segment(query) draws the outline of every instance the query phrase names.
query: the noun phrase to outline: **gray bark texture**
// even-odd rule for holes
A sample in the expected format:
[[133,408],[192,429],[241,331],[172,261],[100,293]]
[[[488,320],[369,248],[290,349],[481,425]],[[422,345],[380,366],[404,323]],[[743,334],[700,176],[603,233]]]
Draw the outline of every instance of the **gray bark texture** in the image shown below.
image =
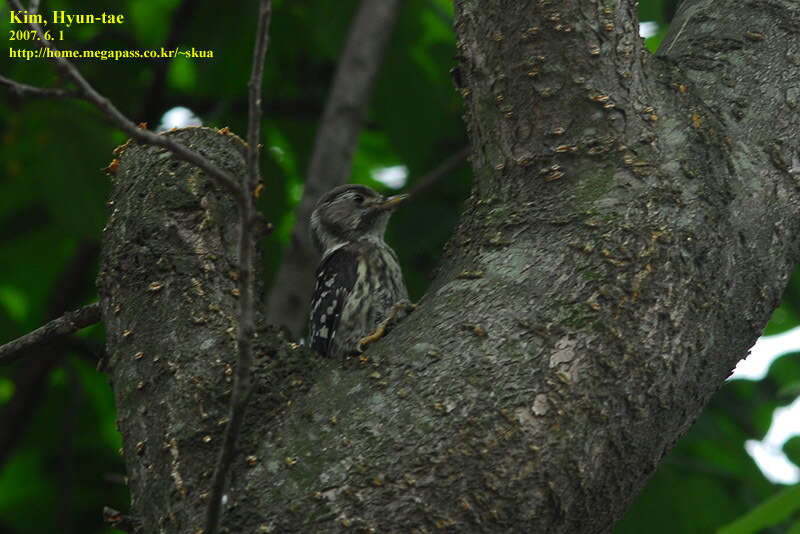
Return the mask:
[[[798,259],[800,231],[798,130],[799,126],[800,4],[797,0],[686,0],[657,56],[642,50],[633,2],[457,0],[456,5],[460,89],[465,99],[476,183],[457,230],[447,247],[440,272],[415,311],[359,361],[321,361],[261,322],[256,338],[256,385],[230,478],[222,518],[223,532],[476,532],[607,533],[763,329]],[[113,380],[133,501],[132,514],[142,519],[146,532],[196,532],[200,527],[230,390],[236,328],[233,205],[202,173],[157,149],[131,145],[120,158],[99,283]],[[172,133],[235,175],[244,175],[240,141],[206,128]]]
[[301,333],[308,319],[308,309],[313,289],[315,269],[320,257],[311,242],[309,220],[318,199],[330,189],[348,182],[353,158],[376,78],[403,0],[363,0],[350,28],[347,42],[341,57],[314,145],[301,201],[295,209],[296,222],[280,268],[267,298],[267,319],[272,323],[285,326],[297,336]]

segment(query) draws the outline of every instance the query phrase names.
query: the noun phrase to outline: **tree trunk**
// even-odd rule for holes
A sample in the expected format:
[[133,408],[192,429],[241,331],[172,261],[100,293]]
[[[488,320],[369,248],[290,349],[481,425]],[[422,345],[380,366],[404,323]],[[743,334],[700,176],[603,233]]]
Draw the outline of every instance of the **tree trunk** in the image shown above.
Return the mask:
[[[607,532],[762,331],[798,257],[798,89],[800,6],[790,1],[687,0],[659,54],[654,57],[641,48],[633,2],[456,1],[460,74],[456,76],[466,103],[476,185],[435,281],[415,312],[361,361],[321,361],[264,326],[259,329],[257,382],[226,497],[221,524],[231,532],[433,532]],[[174,162],[158,149],[132,146],[122,155],[104,249],[100,283],[114,386],[134,502],[132,512],[143,520],[146,532],[194,532],[200,529],[229,390],[235,336],[232,203],[190,165]],[[238,140],[206,128],[175,133],[233,173],[244,175]]]

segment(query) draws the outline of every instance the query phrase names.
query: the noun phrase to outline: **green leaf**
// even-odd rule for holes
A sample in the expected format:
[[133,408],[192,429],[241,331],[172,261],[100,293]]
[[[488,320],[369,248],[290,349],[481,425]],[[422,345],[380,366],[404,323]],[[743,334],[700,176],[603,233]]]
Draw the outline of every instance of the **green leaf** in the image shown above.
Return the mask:
[[657,51],[662,41],[668,30],[668,27],[662,26],[655,34],[646,40],[646,45],[649,50],[654,53]]
[[773,335],[781,333],[794,327],[800,322],[797,313],[793,307],[789,305],[785,297],[778,308],[774,310],[773,314],[762,335]]
[[656,21],[662,23],[664,22],[662,3],[663,0],[640,0],[638,8],[638,15],[640,20]]
[[788,518],[796,511],[800,509],[800,484],[782,490],[759,505],[735,521],[719,529],[716,534],[747,534],[759,532],[761,529],[775,525]]
[[0,473],[0,516],[5,524],[14,525],[21,532],[55,532],[55,514],[41,513],[42,510],[56,509],[57,491],[54,481],[47,476],[47,467],[44,463],[44,457],[37,450],[19,450],[9,460]]
[[101,438],[100,442],[105,444],[106,450],[115,451],[122,447],[122,438],[116,423],[117,413],[112,393],[106,375],[97,372],[94,367],[89,365],[81,358],[73,357],[70,361],[80,380],[83,390],[93,411],[91,417],[93,434],[89,438],[88,433],[79,435],[81,440],[86,439],[87,447],[92,446],[92,442]]
[[28,299],[24,292],[13,286],[5,284],[0,286],[0,305],[11,319],[18,323],[23,323],[27,316],[29,311],[29,304]]
[[777,395],[780,399],[784,399],[793,400],[798,397],[800,397],[800,381],[794,381],[782,386],[778,391]]
[[403,163],[395,153],[385,133],[366,130],[362,130],[359,137],[358,148],[354,156],[351,173],[351,181],[355,183],[363,183],[379,189],[385,187],[375,183],[371,174],[374,169]]
[[787,456],[790,461],[796,465],[800,465],[800,436],[795,436],[785,442],[782,448],[783,451]]
[[[289,180],[293,183],[301,183],[301,179],[297,157],[291,142],[276,122],[269,121],[262,125],[263,131],[263,137],[266,138],[269,151],[273,161],[279,166]],[[297,195],[292,195],[290,199],[292,206],[296,205],[300,199]]]
[[128,6],[125,22],[129,22],[137,38],[144,46],[157,47],[163,44],[167,35],[171,18],[170,13],[177,2],[173,0],[132,0]]
[[196,83],[197,75],[197,68],[194,62],[183,56],[177,55],[171,62],[169,66],[167,78],[171,87],[180,90],[189,92]]
[[15,388],[14,382],[4,377],[0,377],[0,405],[5,403],[13,396]]
[[634,506],[629,509],[614,530],[614,534],[642,534],[706,533],[711,531],[727,517],[734,516],[737,505],[736,501],[726,490],[725,485],[718,478],[702,474],[691,474],[700,470],[696,468],[676,469],[673,465],[671,469],[660,469],[648,484]]

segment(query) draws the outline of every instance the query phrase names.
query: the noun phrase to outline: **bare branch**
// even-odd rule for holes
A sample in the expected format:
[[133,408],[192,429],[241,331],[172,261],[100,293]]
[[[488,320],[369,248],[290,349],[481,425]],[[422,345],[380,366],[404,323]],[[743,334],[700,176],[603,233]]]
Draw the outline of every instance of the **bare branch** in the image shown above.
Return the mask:
[[350,174],[351,164],[375,79],[379,70],[402,0],[363,0],[351,26],[347,43],[341,57],[328,99],[324,115],[317,134],[301,201],[295,210],[295,224],[290,242],[268,298],[267,321],[284,325],[297,335],[305,323],[307,307],[313,286],[313,277],[317,256],[310,239],[308,224],[311,213],[317,201],[327,190],[347,182]]
[[[159,146],[168,150],[178,159],[188,162],[198,167],[231,192],[241,210],[247,195],[239,185],[239,180],[215,165],[196,152],[165,136],[161,136],[141,128],[126,117],[105,97],[95,90],[69,61],[57,55],[53,59],[61,73],[62,77],[72,82],[76,87],[80,98],[91,103],[107,117],[112,123],[129,136],[141,142],[151,145]],[[58,51],[45,37],[39,23],[29,22],[28,26],[37,32],[40,47]],[[19,0],[7,0],[10,6],[15,10],[24,11]]]
[[[25,352],[27,360],[24,365],[19,365],[13,374],[14,394],[4,405],[0,406],[0,426],[3,430],[0,434],[0,470],[14,452],[32,421],[43,400],[50,371],[61,362],[68,351],[86,352],[89,341],[72,336],[65,336],[50,345],[42,345]],[[84,291],[88,275],[94,268],[99,246],[91,241],[81,240],[71,260],[65,265],[50,293],[45,313],[48,318],[59,317],[79,303]]]
[[247,192],[251,194],[259,179],[259,169],[260,137],[262,108],[261,91],[265,56],[269,41],[268,32],[271,15],[271,2],[267,0],[261,0],[259,10],[259,19],[256,40],[254,47],[251,79],[248,84],[249,94],[248,132],[247,136],[248,148],[247,156],[248,182]]
[[31,332],[0,347],[0,365],[5,365],[13,362],[22,357],[25,351],[40,345],[51,342],[58,338],[75,332],[100,321],[101,317],[99,303],[96,302],[74,311],[66,313],[60,317]]
[[205,534],[216,534],[219,522],[219,514],[226,478],[234,456],[236,441],[244,418],[244,414],[251,391],[252,343],[254,328],[253,289],[251,281],[253,266],[252,213],[254,209],[251,195],[260,179],[259,165],[261,110],[261,95],[264,61],[269,41],[268,32],[271,15],[271,0],[260,0],[258,26],[254,47],[252,72],[249,84],[249,106],[247,144],[247,175],[244,185],[244,204],[240,207],[239,262],[239,307],[238,360],[230,404],[228,422],[224,433],[222,446],[213,472],[211,493],[206,512]]
[[0,75],[0,84],[8,87],[12,94],[21,97],[59,98],[74,98],[79,96],[77,92],[73,90],[62,89],[58,88],[42,88],[25,84],[5,77]]
[[413,197],[422,193],[435,184],[437,181],[457,168],[465,162],[470,152],[470,147],[466,146],[445,160],[437,167],[418,180],[408,192],[409,195]]

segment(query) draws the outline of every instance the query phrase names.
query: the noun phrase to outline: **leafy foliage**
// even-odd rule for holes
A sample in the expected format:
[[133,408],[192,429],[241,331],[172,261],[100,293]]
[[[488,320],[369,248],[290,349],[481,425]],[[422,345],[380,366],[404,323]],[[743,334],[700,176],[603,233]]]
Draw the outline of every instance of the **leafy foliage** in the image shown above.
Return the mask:
[[[23,100],[5,93],[0,102],[0,338],[8,341],[37,327],[50,317],[95,299],[96,262],[76,273],[68,269],[85,250],[81,243],[99,243],[107,214],[108,179],[101,171],[113,157],[111,150],[125,139],[84,102]],[[104,375],[94,370],[96,355],[85,349],[46,349],[0,371],[0,433],[19,432],[15,447],[0,453],[0,531],[18,533],[53,532],[97,533],[109,531],[100,518],[104,504],[124,511],[128,505],[113,400]],[[762,382],[728,382],[669,456],[616,529],[616,533],[707,533],[729,524],[723,532],[800,532],[797,488],[781,490],[766,480],[742,447],[746,440],[763,438],[775,408],[799,395],[800,364],[795,356],[781,358]],[[127,21],[121,27],[79,26],[66,30],[60,49],[157,49],[179,30],[181,46],[214,51],[214,60],[178,59],[166,66],[164,89],[151,94],[160,66],[156,61],[77,61],[82,73],[129,117],[155,125],[159,115],[174,105],[185,105],[199,114],[207,125],[245,132],[247,88],[256,3],[194,2],[189,16],[175,17],[187,0],[44,0],[43,11],[124,13]],[[292,211],[299,200],[317,125],[357,1],[275,0],[265,79],[262,174],[266,185],[258,206],[277,229],[263,245],[267,282],[273,277],[293,223]],[[395,165],[407,166],[411,184],[467,144],[460,97],[451,85],[449,70],[454,64],[455,41],[451,26],[453,4],[448,0],[407,0],[402,12],[376,86],[353,166],[352,179],[378,188],[373,169]],[[388,236],[402,260],[412,298],[418,299],[424,292],[471,184],[467,165],[444,177],[411,206],[395,215]],[[3,55],[0,68],[4,75],[31,84],[52,87],[61,84],[53,67],[43,60],[19,61]],[[800,277],[794,277],[766,333],[777,333],[800,323]],[[647,46],[656,50],[678,1],[641,0],[640,17],[660,25]],[[33,362],[55,357],[38,387],[27,380]],[[32,406],[12,425],[14,397],[32,391]],[[87,346],[102,346],[102,327],[94,327],[80,336]],[[800,459],[797,437],[786,444],[785,451],[797,463]],[[0,8],[0,30],[11,30],[6,6]],[[16,42],[11,45],[34,50],[35,45]]]

